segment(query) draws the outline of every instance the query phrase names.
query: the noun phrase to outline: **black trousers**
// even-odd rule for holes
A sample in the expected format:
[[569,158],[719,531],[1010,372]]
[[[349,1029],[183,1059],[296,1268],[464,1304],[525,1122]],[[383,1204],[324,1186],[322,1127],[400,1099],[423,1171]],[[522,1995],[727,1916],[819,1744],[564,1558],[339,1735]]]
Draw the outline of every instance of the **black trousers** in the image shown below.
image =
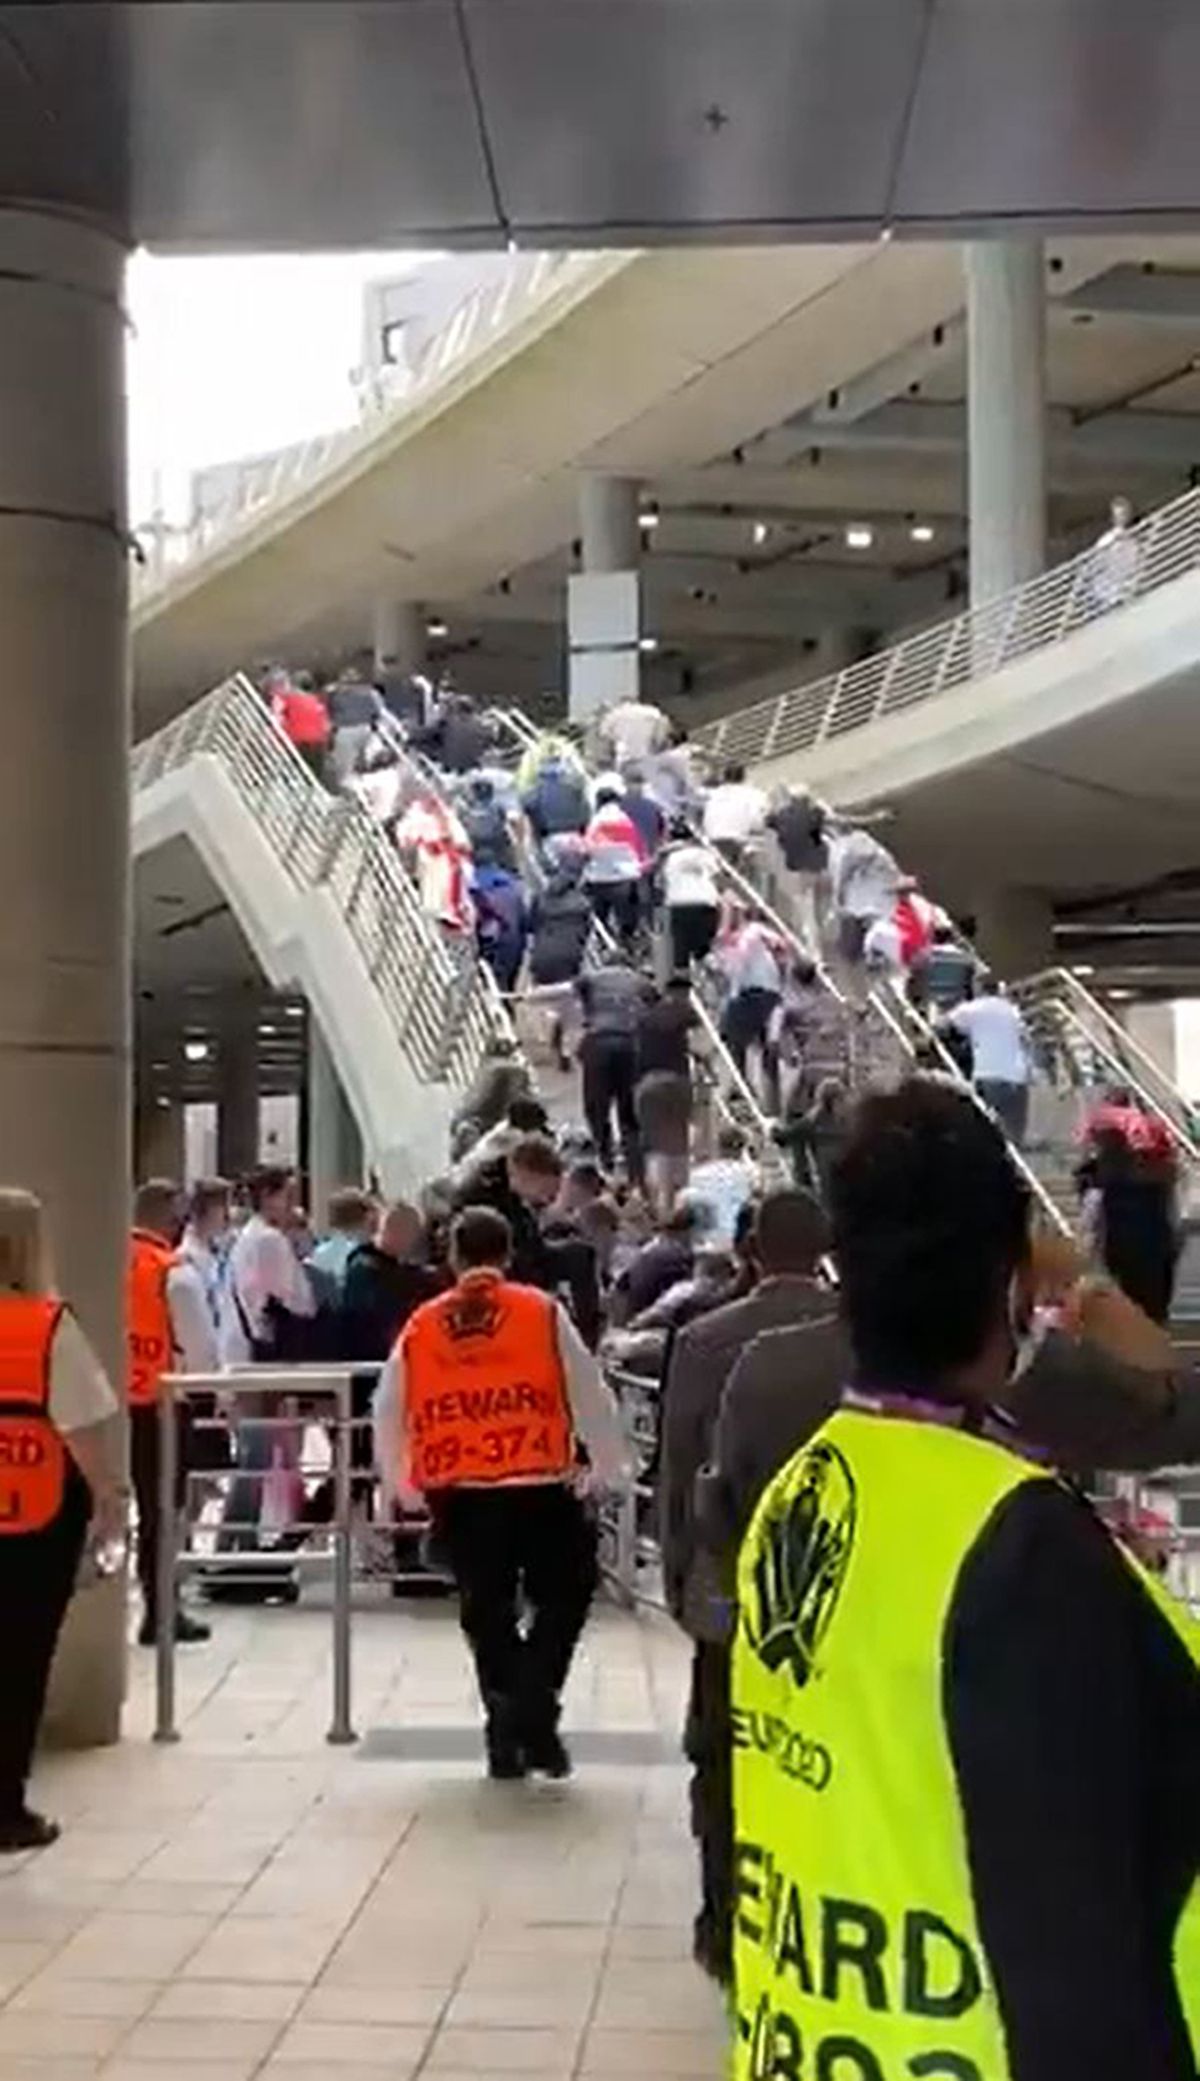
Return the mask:
[[637,932],[640,914],[640,881],[627,879],[613,882],[595,882],[584,884],[595,918],[602,924],[609,924],[623,940],[631,940]]
[[637,1077],[636,1047],[632,1036],[602,1033],[584,1036],[580,1051],[583,1110],[601,1167],[607,1171],[613,1160],[612,1111],[616,1111],[623,1153],[631,1178],[638,1181],[641,1174],[641,1150],[634,1096]]
[[[160,1457],[159,1417],[157,1405],[131,1407],[129,1414],[130,1470],[137,1510],[137,1575],[143,1599],[145,1619],[153,1625],[157,1612],[157,1563],[160,1520],[159,1481]],[[178,1406],[176,1507],[181,1510],[185,1501],[191,1429],[190,1411],[183,1402]]]
[[90,1515],[90,1496],[82,1477],[73,1469],[68,1476],[63,1508],[56,1520],[41,1533],[0,1538],[0,1611],[3,1615],[4,1657],[3,1705],[0,1709],[0,1820],[10,1820],[21,1811],[56,1643],[73,1587]]
[[716,905],[701,903],[670,905],[666,912],[670,936],[670,954],[673,971],[685,971],[693,960],[703,960],[710,951],[716,935],[719,914]]
[[[470,1644],[488,1721],[532,1735],[557,1727],[560,1695],[598,1580],[596,1524],[572,1491],[559,1483],[453,1489],[430,1499],[436,1538],[451,1566],[459,1593],[461,1625]],[[525,1607],[532,1614],[523,1632],[520,1617]]]
[[703,1937],[708,1953],[727,1967],[732,1955],[733,1864],[732,1735],[730,1713],[730,1649],[723,1644],[699,1642],[694,1645],[690,1694],[684,1733],[684,1751],[693,1768],[690,1793],[692,1831],[699,1848],[701,1880],[701,1906],[697,1919],[697,1937]]

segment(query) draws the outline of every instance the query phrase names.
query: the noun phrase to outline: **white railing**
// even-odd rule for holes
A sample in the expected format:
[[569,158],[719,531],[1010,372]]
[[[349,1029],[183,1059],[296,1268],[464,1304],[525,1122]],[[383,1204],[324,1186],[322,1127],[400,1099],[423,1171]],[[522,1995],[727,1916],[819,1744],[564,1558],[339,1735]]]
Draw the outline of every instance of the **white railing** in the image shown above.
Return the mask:
[[281,504],[374,439],[383,420],[402,417],[420,405],[430,392],[558,289],[576,272],[597,265],[597,254],[549,251],[513,257],[501,281],[489,280],[468,293],[422,350],[416,365],[402,387],[363,390],[363,416],[358,423],[293,445],[237,478],[223,504],[196,516],[188,527],[176,535],[169,553],[165,536],[157,556],[152,523],[140,531],[150,539],[150,562],[134,574],[134,594],[141,597],[170,580],[180,569],[275,504]]
[[498,1000],[475,965],[456,963],[389,843],[356,801],[327,793],[276,727],[263,700],[244,676],[238,674],[136,747],[131,758],[131,784],[136,791],[206,755],[216,759],[296,887],[329,890],[402,1050],[421,1079],[465,1090],[493,1040],[511,1032]]
[[1143,1110],[1159,1119],[1167,1130],[1181,1163],[1190,1169],[1200,1164],[1200,1140],[1193,1111],[1173,1081],[1154,1059],[1070,971],[1056,967],[1015,986],[1012,993],[1036,1037],[1042,1041],[1050,1064],[1069,1084],[1097,1095],[1105,1085],[1126,1087]]
[[995,600],[921,632],[853,666],[732,713],[696,731],[693,740],[713,755],[751,765],[808,751],[828,741],[961,688],[1067,636],[1200,566],[1200,489],[1154,511],[1113,544],[1095,546]]

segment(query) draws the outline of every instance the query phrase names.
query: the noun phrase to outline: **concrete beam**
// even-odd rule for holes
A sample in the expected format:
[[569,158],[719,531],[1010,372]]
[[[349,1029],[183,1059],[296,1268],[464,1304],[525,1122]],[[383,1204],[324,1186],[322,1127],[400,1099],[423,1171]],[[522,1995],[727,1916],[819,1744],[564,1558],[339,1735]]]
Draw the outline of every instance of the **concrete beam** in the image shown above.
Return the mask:
[[938,368],[960,362],[966,337],[966,315],[961,311],[879,361],[874,366],[830,391],[824,403],[814,406],[810,418],[818,425],[851,425],[903,393]]
[[[889,404],[867,417],[850,424],[819,423],[809,414],[764,437],[764,460],[776,465],[813,447],[844,451],[958,456],[966,441],[966,413],[962,404],[907,401]],[[1051,452],[1058,460],[1152,466],[1179,475],[1200,458],[1200,419],[1166,413],[1115,411],[1077,425],[1070,408],[1053,407],[1047,416]]]
[[1077,288],[1061,299],[1059,308],[1070,314],[1087,313],[1097,317],[1119,317],[1176,328],[1193,325],[1200,329],[1200,271],[1147,268],[1132,264],[1118,265]]

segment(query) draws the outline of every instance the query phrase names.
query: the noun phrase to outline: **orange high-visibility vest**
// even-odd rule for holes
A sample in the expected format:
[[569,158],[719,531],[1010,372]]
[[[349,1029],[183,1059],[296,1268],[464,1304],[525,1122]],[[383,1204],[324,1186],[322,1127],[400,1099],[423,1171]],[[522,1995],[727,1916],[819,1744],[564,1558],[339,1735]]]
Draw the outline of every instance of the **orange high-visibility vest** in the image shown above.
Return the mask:
[[167,1294],[167,1277],[178,1261],[177,1255],[160,1237],[135,1228],[132,1234],[127,1270],[126,1306],[128,1363],[127,1370],[128,1401],[132,1408],[155,1405],[162,1376],[171,1370],[174,1344]]
[[0,1295],[0,1536],[36,1533],[51,1525],[62,1508],[66,1475],[66,1452],[63,1440],[49,1416],[51,1348],[64,1305],[53,1298],[7,1293]]
[[466,1273],[451,1292],[428,1301],[415,1311],[399,1338],[406,1387],[403,1415],[408,1440],[410,1480],[425,1492],[459,1485],[566,1478],[574,1463],[574,1436],[564,1375],[555,1332],[555,1302],[538,1289],[505,1280],[498,1272],[484,1268]]

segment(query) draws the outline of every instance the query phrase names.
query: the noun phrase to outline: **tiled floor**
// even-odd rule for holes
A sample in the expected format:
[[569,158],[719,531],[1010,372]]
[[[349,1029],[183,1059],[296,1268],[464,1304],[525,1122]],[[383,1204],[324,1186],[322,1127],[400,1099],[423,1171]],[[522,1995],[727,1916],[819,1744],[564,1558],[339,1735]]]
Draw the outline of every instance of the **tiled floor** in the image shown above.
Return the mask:
[[595,1756],[569,1785],[488,1786],[461,1752],[475,1706],[457,1629],[445,1606],[371,1606],[356,1615],[355,1716],[360,1730],[406,1729],[403,1745],[379,1735],[350,1750],[328,1748],[328,1617],[319,1610],[219,1614],[213,1644],[180,1656],[182,1742],[171,1749],[149,1744],[151,1656],[136,1655],[125,1742],[109,1752],[48,1758],[37,1775],[36,1798],[65,1823],[62,1841],[39,1857],[0,1864],[0,2081],[413,2081],[479,2081],[482,2076],[586,2077],[586,2081],[716,2081],[725,2068],[721,2004],[687,1958],[694,1876],[676,1741],[684,1679],[684,1655],[666,1622],[597,1610],[571,1682],[567,1728],[588,1731]]

